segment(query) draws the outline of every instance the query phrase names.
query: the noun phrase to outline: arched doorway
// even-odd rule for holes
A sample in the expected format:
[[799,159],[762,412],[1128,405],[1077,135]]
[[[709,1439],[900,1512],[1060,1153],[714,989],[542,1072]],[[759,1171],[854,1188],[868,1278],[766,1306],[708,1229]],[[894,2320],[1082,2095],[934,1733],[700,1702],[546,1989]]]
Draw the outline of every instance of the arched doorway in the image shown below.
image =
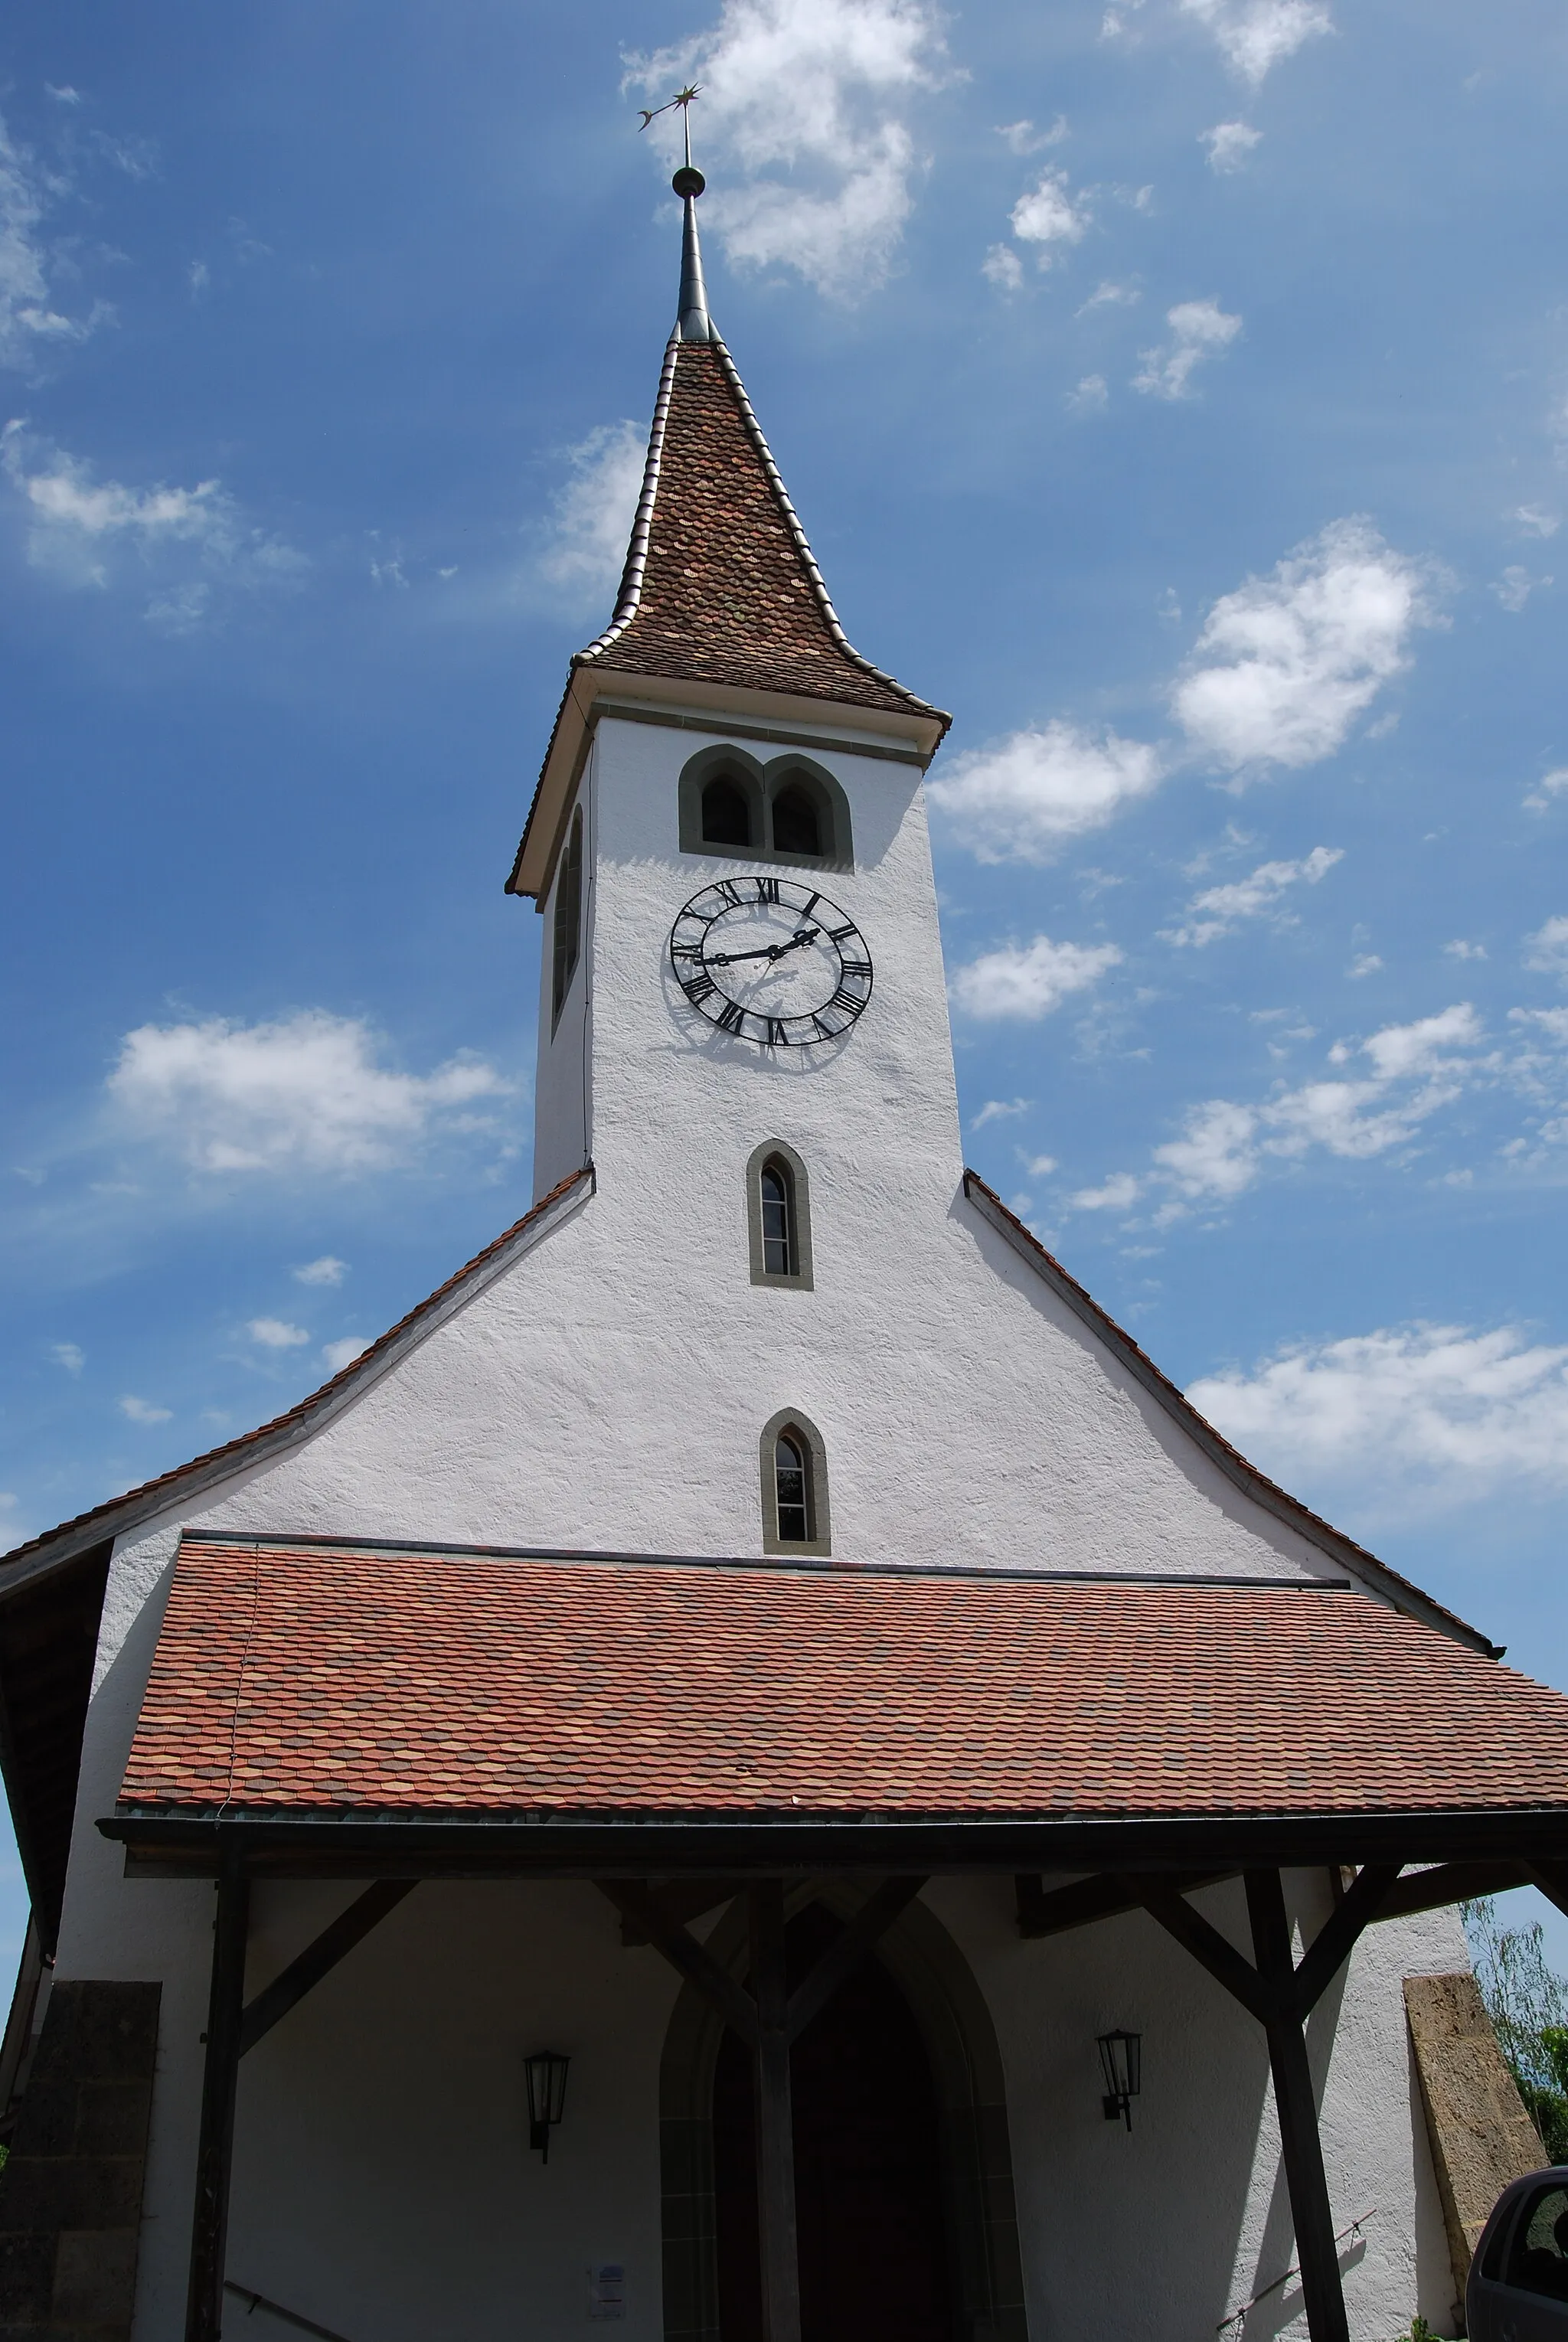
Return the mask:
[[[881,1939],[875,1958],[914,2026],[935,2104],[942,2212],[936,2223],[947,2280],[945,2337],[956,2342],[1028,2342],[1001,2057],[988,2008],[964,1956],[928,1906],[919,1899],[908,1907]],[[716,2086],[727,2030],[710,2000],[689,1983],[678,1994],[665,2037],[660,2084],[664,2342],[733,2342],[727,2327],[721,2327],[714,2124]],[[748,1942],[745,1904],[737,1898],[705,1937],[705,1950],[739,1979],[747,1971]],[[790,1897],[791,1917],[817,1903],[842,1924],[856,1916],[871,1888],[846,1881],[804,1886]],[[879,2317],[861,2331],[875,2337],[891,2330]]]
[[[802,2034],[791,2055],[803,2342],[864,2342],[869,2335],[897,2337],[899,2342],[951,2342],[954,2331],[942,2181],[939,2108],[930,2064],[914,2016],[885,1969],[875,1958],[864,1963]],[[726,2029],[714,2070],[713,2127],[719,2325],[724,2342],[761,2342],[752,2052]],[[791,1988],[842,1934],[842,1924],[819,1902],[796,1913],[785,1933]]]

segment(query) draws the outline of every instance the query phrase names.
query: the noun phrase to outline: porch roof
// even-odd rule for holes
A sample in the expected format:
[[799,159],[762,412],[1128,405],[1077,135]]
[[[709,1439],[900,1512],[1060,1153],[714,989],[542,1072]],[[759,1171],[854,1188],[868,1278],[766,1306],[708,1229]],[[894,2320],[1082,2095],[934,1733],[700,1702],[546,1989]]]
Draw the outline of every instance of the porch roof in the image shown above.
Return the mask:
[[1124,1582],[760,1564],[414,1550],[185,1536],[110,1834],[175,1844],[185,1824],[500,1825],[600,1823],[771,1825],[808,1831],[830,1824],[1084,1824],[1451,1816],[1568,1841],[1568,1698],[1342,1584]]

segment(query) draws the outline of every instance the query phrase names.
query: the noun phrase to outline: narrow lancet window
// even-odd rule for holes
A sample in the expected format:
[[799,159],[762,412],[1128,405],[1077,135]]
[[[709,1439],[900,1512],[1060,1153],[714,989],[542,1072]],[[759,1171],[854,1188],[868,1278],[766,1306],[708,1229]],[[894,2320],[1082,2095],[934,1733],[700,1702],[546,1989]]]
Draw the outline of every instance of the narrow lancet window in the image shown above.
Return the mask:
[[775,851],[782,855],[817,857],[824,853],[818,809],[805,789],[796,783],[784,787],[773,804],[773,843]]
[[764,1274],[773,1276],[794,1276],[797,1272],[797,1249],[795,1240],[793,1183],[786,1165],[775,1156],[764,1166],[760,1179],[764,1265]]
[[730,779],[721,775],[708,783],[702,794],[702,833],[704,844],[749,848],[753,844],[749,809],[743,791]]
[[557,881],[554,915],[552,1000],[552,1032],[559,1019],[579,959],[582,917],[583,816],[580,806],[574,813]]
[[804,1544],[811,1541],[810,1471],[808,1452],[804,1438],[792,1427],[779,1433],[775,1444],[774,1462],[777,1533],[780,1544]]

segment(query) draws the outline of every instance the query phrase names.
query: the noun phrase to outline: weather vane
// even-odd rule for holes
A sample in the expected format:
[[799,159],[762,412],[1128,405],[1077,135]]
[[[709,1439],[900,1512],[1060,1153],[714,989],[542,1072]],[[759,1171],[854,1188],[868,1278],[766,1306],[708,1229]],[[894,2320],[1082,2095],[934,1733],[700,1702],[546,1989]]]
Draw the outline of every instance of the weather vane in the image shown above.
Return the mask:
[[689,109],[692,103],[702,94],[700,85],[693,85],[684,88],[659,108],[641,111],[640,130],[645,130],[655,118],[678,106],[682,109],[684,143],[684,168],[689,171],[693,168],[692,161]]

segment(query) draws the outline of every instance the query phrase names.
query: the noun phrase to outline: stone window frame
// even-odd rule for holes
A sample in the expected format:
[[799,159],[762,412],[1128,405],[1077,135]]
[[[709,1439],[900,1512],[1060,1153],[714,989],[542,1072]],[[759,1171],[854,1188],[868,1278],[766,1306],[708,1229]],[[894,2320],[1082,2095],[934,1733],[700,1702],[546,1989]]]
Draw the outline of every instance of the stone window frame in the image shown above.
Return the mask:
[[[763,1546],[764,1554],[781,1557],[828,1557],[831,1554],[831,1525],[828,1475],[825,1445],[814,1424],[796,1407],[778,1410],[764,1427],[758,1440],[763,1520]],[[813,1534],[807,1540],[783,1540],[778,1533],[775,1447],[780,1434],[793,1431],[806,1448],[808,1516]]]
[[[848,799],[840,783],[820,763],[792,749],[764,764],[732,744],[720,744],[697,752],[681,770],[677,793],[679,849],[684,854],[810,870],[847,871],[854,869],[853,829]],[[780,852],[771,843],[771,808],[774,798],[791,783],[803,786],[817,805],[819,822],[824,824],[833,851],[818,856]],[[748,846],[706,842],[702,834],[702,796],[708,783],[719,776],[734,783],[746,800],[753,841]]]
[[[769,1139],[755,1147],[748,1160],[745,1174],[750,1282],[754,1286],[813,1291],[814,1281],[809,1173],[798,1154],[782,1140]],[[769,1272],[764,1266],[762,1174],[768,1162],[776,1159],[783,1163],[790,1176],[795,1269],[787,1274]]]

